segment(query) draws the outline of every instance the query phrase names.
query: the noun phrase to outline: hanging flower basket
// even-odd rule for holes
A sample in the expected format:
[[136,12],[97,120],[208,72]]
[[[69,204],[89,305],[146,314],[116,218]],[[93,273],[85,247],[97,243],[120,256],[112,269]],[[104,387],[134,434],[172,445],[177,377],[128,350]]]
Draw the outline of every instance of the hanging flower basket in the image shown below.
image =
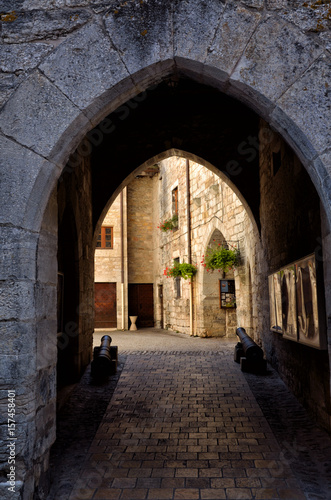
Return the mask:
[[192,264],[187,263],[183,262],[185,263],[174,263],[174,265],[170,268],[166,267],[165,271],[164,269],[164,274],[166,277],[170,277],[174,278],[181,277],[185,279],[190,279],[196,274],[197,270],[196,266]]
[[159,226],[158,227],[161,231],[166,232],[172,230],[173,230],[178,227],[178,215],[175,215],[169,219],[164,220],[166,221],[161,222]]
[[235,245],[230,248],[225,247],[220,244],[208,247],[207,252],[203,259],[201,263],[206,269],[208,271],[219,270],[223,270],[225,273],[234,268],[239,264],[239,258],[240,254],[238,250]]

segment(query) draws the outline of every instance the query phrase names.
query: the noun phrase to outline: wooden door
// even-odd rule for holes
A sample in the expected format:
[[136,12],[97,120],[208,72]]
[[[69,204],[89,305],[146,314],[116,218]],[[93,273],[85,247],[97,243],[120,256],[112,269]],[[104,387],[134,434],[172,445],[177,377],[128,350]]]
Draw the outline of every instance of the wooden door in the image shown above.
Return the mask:
[[163,296],[163,285],[158,285],[158,293],[160,304],[160,328],[163,329],[164,327],[164,315]]
[[136,323],[138,328],[153,327],[154,325],[154,307],[153,288],[153,284],[129,284],[128,293],[128,298],[129,316],[139,316]]
[[116,283],[95,283],[95,328],[117,328],[117,318],[116,295]]

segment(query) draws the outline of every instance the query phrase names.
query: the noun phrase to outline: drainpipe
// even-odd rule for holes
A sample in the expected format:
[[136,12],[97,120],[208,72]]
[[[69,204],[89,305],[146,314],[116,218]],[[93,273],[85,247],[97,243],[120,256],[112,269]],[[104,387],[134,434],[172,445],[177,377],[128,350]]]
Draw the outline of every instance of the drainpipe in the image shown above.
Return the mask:
[[123,189],[120,194],[120,214],[121,236],[121,296],[122,318],[122,331],[124,331],[125,327],[125,310],[124,277],[124,211],[123,204],[124,206],[123,199]]
[[[192,258],[191,237],[191,224],[190,201],[190,172],[189,168],[190,166],[189,161],[190,160],[186,159],[186,176],[187,198],[187,223],[188,245],[188,263],[192,264]],[[192,336],[196,335],[193,329],[194,324],[193,317],[193,280],[191,280],[190,285],[190,331]]]

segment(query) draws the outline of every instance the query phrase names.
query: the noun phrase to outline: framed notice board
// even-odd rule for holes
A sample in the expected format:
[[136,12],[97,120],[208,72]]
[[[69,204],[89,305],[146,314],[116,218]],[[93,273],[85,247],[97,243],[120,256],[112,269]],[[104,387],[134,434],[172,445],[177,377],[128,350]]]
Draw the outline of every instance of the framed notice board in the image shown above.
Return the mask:
[[225,308],[227,309],[232,308],[236,308],[235,282],[234,278],[229,280],[219,280],[220,294],[220,308]]

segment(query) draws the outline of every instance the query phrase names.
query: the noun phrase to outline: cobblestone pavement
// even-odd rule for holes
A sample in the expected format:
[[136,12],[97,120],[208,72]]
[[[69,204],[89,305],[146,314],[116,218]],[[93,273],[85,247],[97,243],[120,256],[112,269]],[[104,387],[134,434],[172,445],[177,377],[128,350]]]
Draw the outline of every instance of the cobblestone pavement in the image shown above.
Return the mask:
[[[244,375],[233,359],[234,340],[202,339],[157,330],[136,332],[109,332],[113,339],[113,344],[119,346],[122,371],[115,389],[104,389],[113,395],[94,437],[90,433],[84,440],[79,428],[90,415],[80,415],[76,405],[71,406],[79,437],[68,447],[61,463],[62,472],[53,460],[52,466],[53,486],[50,498],[63,500],[154,499],[288,499],[331,499],[330,475],[331,465],[331,441],[327,434],[314,425],[300,405],[289,393],[272,369],[267,376]],[[84,401],[84,384],[88,385],[88,372],[72,394]],[[70,447],[79,455],[78,461],[70,452]],[[61,457],[61,445],[57,451],[57,457]],[[88,397],[89,401],[94,398],[92,390]],[[64,428],[69,427],[64,418]],[[103,334],[98,332],[97,339]]]

